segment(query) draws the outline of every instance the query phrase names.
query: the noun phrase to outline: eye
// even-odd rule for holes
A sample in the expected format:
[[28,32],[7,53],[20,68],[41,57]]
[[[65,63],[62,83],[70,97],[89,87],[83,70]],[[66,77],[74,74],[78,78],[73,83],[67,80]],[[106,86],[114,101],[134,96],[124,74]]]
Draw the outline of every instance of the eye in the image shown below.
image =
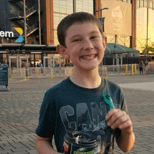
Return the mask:
[[93,36],[89,39],[93,39],[97,38],[97,36]]
[[73,42],[77,42],[82,40],[81,39],[74,39]]

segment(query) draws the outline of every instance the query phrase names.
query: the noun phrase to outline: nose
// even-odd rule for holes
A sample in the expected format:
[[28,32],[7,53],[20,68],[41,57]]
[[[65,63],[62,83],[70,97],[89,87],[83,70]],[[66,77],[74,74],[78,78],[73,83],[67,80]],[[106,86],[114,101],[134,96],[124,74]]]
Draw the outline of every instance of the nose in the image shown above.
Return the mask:
[[83,45],[83,49],[86,50],[92,50],[94,48],[92,43],[91,40],[87,39],[85,41],[84,39]]

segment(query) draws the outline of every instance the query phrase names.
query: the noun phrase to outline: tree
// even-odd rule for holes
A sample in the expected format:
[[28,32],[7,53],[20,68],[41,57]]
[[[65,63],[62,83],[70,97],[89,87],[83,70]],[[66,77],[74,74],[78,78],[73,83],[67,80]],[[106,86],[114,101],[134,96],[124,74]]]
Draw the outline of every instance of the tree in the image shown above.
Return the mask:
[[143,51],[142,49],[143,54],[147,55],[147,53],[148,55],[150,51],[154,53],[154,42],[153,42],[149,45],[146,44],[142,47]]

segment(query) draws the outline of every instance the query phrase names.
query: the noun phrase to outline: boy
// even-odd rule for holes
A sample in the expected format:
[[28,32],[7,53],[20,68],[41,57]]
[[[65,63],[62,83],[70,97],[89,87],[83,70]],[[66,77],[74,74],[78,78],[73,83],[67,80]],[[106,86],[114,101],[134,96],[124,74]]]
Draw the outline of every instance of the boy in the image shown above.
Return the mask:
[[[98,68],[103,58],[106,45],[106,41],[102,35],[102,26],[96,17],[88,13],[80,12],[66,16],[58,25],[58,38],[60,45],[57,45],[57,52],[62,55],[66,59],[71,59],[74,66],[74,70],[71,76],[47,91],[44,97],[40,111],[39,123],[36,132],[37,135],[36,140],[36,148],[40,154],[49,154],[64,153],[64,137],[67,132],[72,131],[90,132],[96,135],[96,138],[101,140],[101,145],[105,142],[106,147],[105,148],[104,154],[110,154],[113,148],[114,136],[120,149],[125,152],[129,151],[133,146],[135,139],[133,131],[132,123],[129,117],[126,113],[127,109],[123,94],[119,86],[114,83],[104,79],[102,80],[99,75]],[[109,107],[103,99],[104,94],[110,95],[114,103],[115,109],[109,111]],[[53,135],[55,140],[57,151],[53,150],[51,143]],[[100,151],[104,151],[101,148]],[[107,119],[107,124],[105,123]]]

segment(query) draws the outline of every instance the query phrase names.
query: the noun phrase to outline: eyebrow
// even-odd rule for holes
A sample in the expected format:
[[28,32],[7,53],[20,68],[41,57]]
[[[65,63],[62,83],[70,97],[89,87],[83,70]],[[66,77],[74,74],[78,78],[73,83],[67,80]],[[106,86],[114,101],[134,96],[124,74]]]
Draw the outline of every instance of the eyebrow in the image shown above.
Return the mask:
[[92,34],[97,33],[98,34],[100,32],[96,31],[93,31],[89,33]]
[[69,40],[71,40],[76,37],[79,37],[81,35],[79,34],[75,34],[77,35],[73,35]]
[[[82,35],[79,34],[75,34],[77,35],[73,35],[69,40],[71,40],[75,37],[80,37]],[[91,31],[89,34],[89,35],[94,34],[98,34],[100,32],[96,31]]]

